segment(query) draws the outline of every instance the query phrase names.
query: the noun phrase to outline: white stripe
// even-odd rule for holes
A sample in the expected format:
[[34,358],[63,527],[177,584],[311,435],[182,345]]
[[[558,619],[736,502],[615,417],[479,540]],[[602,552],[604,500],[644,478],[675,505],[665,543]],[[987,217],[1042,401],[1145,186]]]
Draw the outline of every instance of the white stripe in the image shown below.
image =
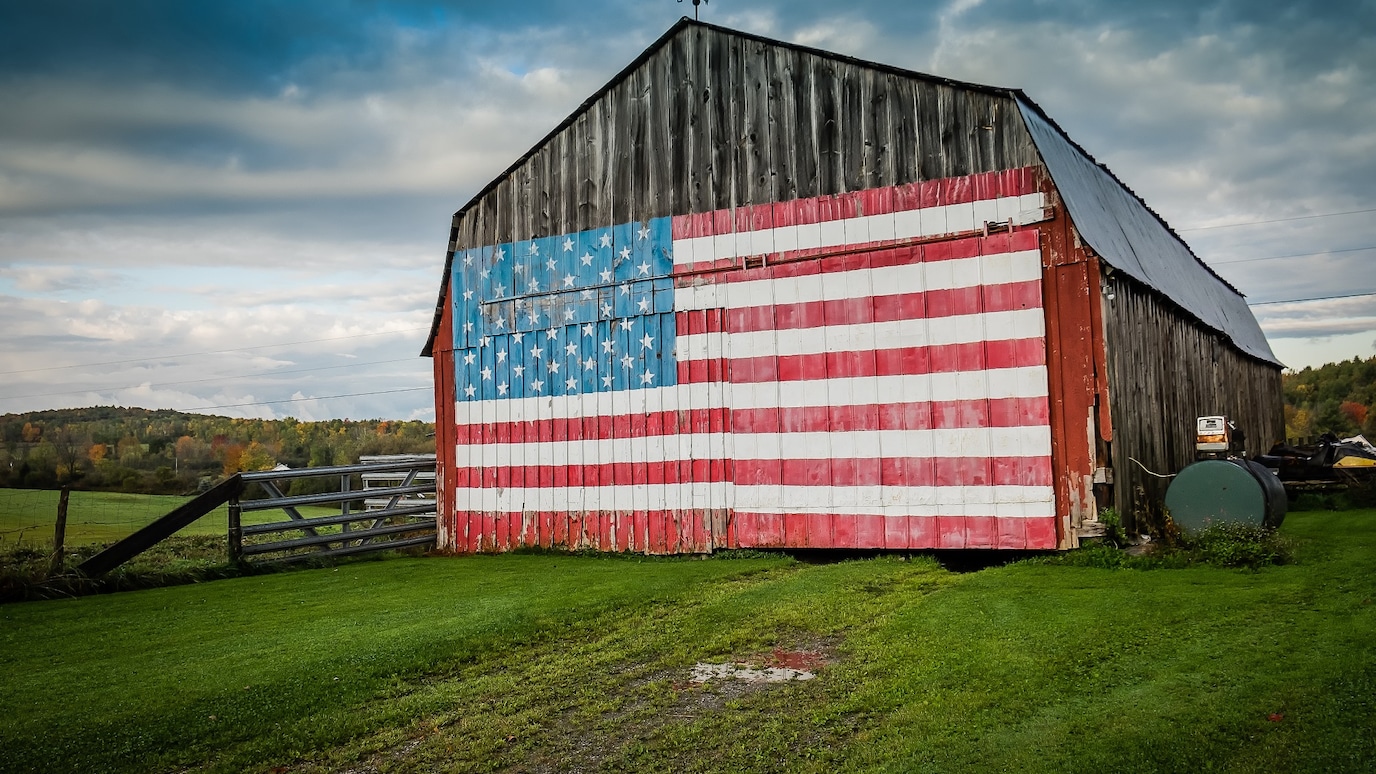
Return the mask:
[[837,248],[879,241],[928,237],[976,230],[988,222],[1005,222],[1011,219],[1022,225],[1043,219],[1044,194],[1037,192],[1032,194],[850,218],[805,225],[678,239],[673,240],[674,264],[680,266],[698,262],[727,259],[800,249]]
[[[735,454],[739,460],[917,458],[1002,458],[1043,457],[1051,454],[1050,426],[844,432],[734,433]],[[621,438],[456,445],[456,467],[507,467],[510,456],[518,453],[523,465],[580,466],[619,463],[664,463],[696,458],[678,444],[686,440],[688,448],[722,442],[722,432],[635,437],[643,449]]]
[[[1044,336],[1044,316],[1041,308],[1026,309],[875,323],[754,331],[728,334],[728,346],[731,358],[774,357],[844,351],[864,351],[911,347],[923,347],[1040,337]],[[706,346],[694,339],[717,334],[689,334],[675,337],[675,355],[681,361],[693,360]]]
[[505,463],[499,463],[502,454],[519,450],[523,455],[524,465],[593,465],[611,463],[657,463],[694,459],[681,453],[678,445],[685,437],[690,444],[707,444],[714,441],[720,442],[720,433],[685,434],[674,435],[643,436],[638,438],[615,438],[515,443],[457,444],[455,466],[460,467],[504,467]]
[[878,290],[899,289],[904,293],[924,292],[1039,280],[1042,274],[1040,251],[1030,250],[940,261],[925,262],[831,273],[827,273],[825,296],[821,274],[696,286],[675,289],[675,310],[682,311],[720,307],[741,308],[769,304],[789,304],[864,297],[849,289],[865,287],[865,281]]
[[[779,512],[866,513],[865,508],[884,505],[893,506],[926,506],[945,509],[945,515],[984,515],[977,512],[997,504],[1054,504],[1054,490],[1049,486],[921,486],[917,487],[871,486],[838,487],[834,486],[752,486],[738,485],[734,487],[735,507],[742,510],[759,512],[763,508]],[[962,506],[970,507],[971,513],[963,514],[958,510]]]
[[[730,507],[732,483],[726,482],[695,482],[693,483],[653,485],[647,484],[613,485],[582,488],[585,502],[599,504],[586,506],[591,510],[648,510],[657,511],[679,508],[696,498],[715,507]],[[543,510],[560,511],[574,510],[569,499],[575,488],[508,488],[458,488],[455,493],[459,511],[474,510],[505,512],[540,510],[541,500],[547,500],[552,506]]]
[[737,460],[810,459],[859,459],[911,457],[916,458],[988,458],[1041,457],[1051,454],[1050,426],[840,432],[734,433]]
[[[678,411],[721,407],[725,399],[733,409],[741,409],[940,401],[1046,397],[1049,393],[1046,366],[1027,367],[951,373],[843,378],[795,382],[748,384],[693,383],[641,391],[658,392],[663,411]],[[534,420],[533,406],[538,403],[545,406],[540,419],[561,419],[584,416],[586,412],[579,402],[580,395],[555,397],[510,399],[512,420]],[[481,405],[502,402],[495,401],[459,402],[455,416],[460,427],[485,421],[477,410]],[[610,406],[609,402],[598,405],[598,413],[605,415]],[[842,401],[828,396],[847,395],[849,399]]]

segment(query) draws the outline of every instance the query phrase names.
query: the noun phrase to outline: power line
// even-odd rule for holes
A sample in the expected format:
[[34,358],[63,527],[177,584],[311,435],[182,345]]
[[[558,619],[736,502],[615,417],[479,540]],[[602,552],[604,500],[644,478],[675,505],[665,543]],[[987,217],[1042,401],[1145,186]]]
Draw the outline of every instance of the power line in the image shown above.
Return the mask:
[[1376,296],[1376,291],[1364,292],[1316,297],[1298,299],[1263,301],[1257,302],[1247,301],[1248,306],[1255,306],[1279,304],[1343,299],[1370,296]]
[[1209,262],[1213,266],[1231,264],[1255,262],[1290,258],[1309,257],[1369,250],[1376,249],[1376,245],[1369,246],[1339,249],[1310,253],[1284,255]]
[[[410,362],[418,358],[404,358],[382,361],[373,361],[281,371],[259,372],[230,376],[224,376],[201,379],[151,383],[150,387],[166,387],[179,385],[236,380],[257,377],[268,377],[309,372],[404,362]],[[81,394],[89,392],[110,392],[141,387],[144,383],[114,387],[95,387],[69,391],[7,396],[0,396],[0,400],[8,400],[38,397],[49,397]]]
[[326,396],[321,396],[230,404],[197,407],[179,410],[187,412],[215,409],[245,407],[325,400],[354,397],[391,394],[420,391],[430,391],[432,387],[421,387],[419,388],[408,388]]
[[110,361],[97,362],[7,371],[0,371],[0,375],[29,373],[108,365],[114,365],[210,355],[296,345],[403,333],[421,330],[429,330],[429,325],[410,328],[314,339],[199,352]]
[[1175,229],[1178,233],[1183,232],[1231,228],[1320,218],[1376,212],[1376,208],[1371,208],[1351,211],[1324,213],[1311,215],[1269,219],[1236,223]]

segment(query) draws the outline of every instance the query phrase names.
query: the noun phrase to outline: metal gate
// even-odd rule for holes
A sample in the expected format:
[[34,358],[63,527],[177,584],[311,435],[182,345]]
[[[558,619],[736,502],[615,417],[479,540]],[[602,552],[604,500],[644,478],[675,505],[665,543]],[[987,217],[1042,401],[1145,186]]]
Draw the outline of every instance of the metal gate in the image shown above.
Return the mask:
[[[409,456],[397,461],[341,466],[277,470],[239,474],[247,489],[256,484],[262,496],[247,500],[241,491],[229,501],[229,552],[231,562],[287,563],[433,544],[435,540],[436,508],[433,455]],[[282,483],[333,478],[329,491],[286,495]],[[243,513],[280,510],[288,517],[285,521],[244,525]],[[354,486],[356,481],[374,480],[391,479],[396,485],[363,488]],[[338,513],[304,513],[303,509],[319,511],[321,506],[338,506]]]

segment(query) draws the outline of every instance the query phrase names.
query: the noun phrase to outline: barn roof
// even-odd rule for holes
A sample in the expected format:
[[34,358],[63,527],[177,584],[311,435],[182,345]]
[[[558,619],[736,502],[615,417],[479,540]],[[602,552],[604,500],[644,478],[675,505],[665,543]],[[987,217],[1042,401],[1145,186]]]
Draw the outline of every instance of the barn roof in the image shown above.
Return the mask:
[[[675,37],[691,26],[903,77],[1008,97],[1016,101],[1028,130],[1083,241],[1107,264],[1158,292],[1203,325],[1226,336],[1239,351],[1264,362],[1281,367],[1242,294],[1203,263],[1165,221],[1103,165],[1097,162],[1020,90],[957,81],[709,24],[684,17],[473,197],[454,214],[456,219],[476,204],[607,93],[631,75]],[[447,299],[449,275],[453,258],[449,252],[430,332],[422,355],[429,357]]]

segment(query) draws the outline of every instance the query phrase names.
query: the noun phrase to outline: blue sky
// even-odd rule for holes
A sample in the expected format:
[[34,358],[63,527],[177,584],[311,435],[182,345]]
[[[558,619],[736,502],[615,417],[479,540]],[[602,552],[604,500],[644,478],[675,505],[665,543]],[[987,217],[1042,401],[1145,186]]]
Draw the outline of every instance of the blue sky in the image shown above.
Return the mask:
[[[429,361],[418,357],[434,303],[450,214],[692,7],[669,0],[606,2],[303,2],[0,3],[0,234],[0,412],[112,403],[252,416],[431,418]],[[1198,2],[1119,3],[952,0],[941,2],[715,0],[703,8],[703,20],[949,77],[1023,89],[1176,228],[1205,260],[1256,302],[1376,291],[1376,207],[1376,4],[1367,0],[1332,3]],[[1254,307],[1280,359],[1296,367],[1376,353],[1376,295]]]

